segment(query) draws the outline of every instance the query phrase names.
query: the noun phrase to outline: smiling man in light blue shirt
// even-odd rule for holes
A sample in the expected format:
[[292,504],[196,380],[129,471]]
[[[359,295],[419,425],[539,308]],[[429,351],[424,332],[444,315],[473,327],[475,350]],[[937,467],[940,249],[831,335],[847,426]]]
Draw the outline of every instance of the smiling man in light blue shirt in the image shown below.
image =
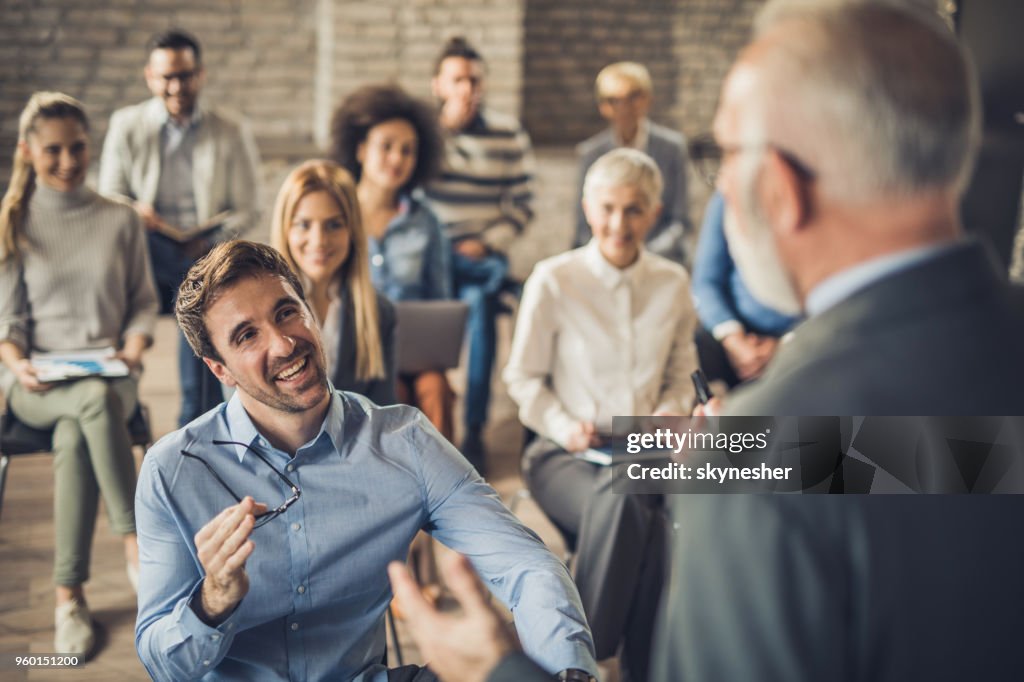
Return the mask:
[[327,381],[317,328],[294,276],[277,253],[266,246],[237,241],[222,244],[191,269],[179,293],[176,313],[190,344],[222,382],[237,389],[232,401],[157,442],[144,461],[136,499],[141,562],[136,646],[147,671],[157,680],[214,679],[218,680],[433,679],[426,670],[385,670],[384,612],[392,596],[385,570],[389,561],[403,560],[416,531],[426,529],[448,546],[468,555],[498,597],[511,608],[524,648],[551,672],[574,668],[595,672],[593,645],[577,593],[563,565],[509,513],[465,459],[413,407],[379,407],[357,395],[334,391]]

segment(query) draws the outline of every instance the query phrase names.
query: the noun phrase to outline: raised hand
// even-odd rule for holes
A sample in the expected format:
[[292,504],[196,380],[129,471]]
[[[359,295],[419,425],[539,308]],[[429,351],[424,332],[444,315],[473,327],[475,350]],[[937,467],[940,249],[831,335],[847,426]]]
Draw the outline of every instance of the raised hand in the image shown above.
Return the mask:
[[225,509],[194,535],[199,559],[205,573],[201,594],[201,604],[193,603],[193,608],[200,619],[210,625],[215,625],[225,620],[248,592],[249,580],[245,568],[246,561],[256,546],[250,538],[255,522],[255,515],[266,511],[266,505],[255,503],[252,498],[247,496],[238,504]]
[[446,682],[483,682],[494,667],[508,654],[517,648],[513,636],[488,598],[488,592],[465,557],[455,554],[442,564],[442,577],[461,607],[461,613],[455,614],[442,613],[424,598],[417,584],[406,567],[397,561],[387,567],[395,596],[402,602],[410,632],[431,670]]

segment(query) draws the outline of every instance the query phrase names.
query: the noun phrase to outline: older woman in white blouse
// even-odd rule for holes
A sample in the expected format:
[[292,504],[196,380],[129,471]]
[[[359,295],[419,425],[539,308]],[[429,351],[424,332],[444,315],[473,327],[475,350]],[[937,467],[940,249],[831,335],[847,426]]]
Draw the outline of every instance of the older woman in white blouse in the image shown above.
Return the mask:
[[539,434],[524,456],[524,475],[535,500],[576,549],[575,576],[593,632],[599,660],[619,652],[626,679],[645,680],[651,632],[661,587],[666,535],[659,497],[612,494],[610,470],[576,458],[572,454],[600,444],[615,415],[689,414],[694,392],[688,375],[698,366],[693,340],[696,317],[690,302],[688,278],[682,267],[643,249],[644,237],[659,216],[662,178],[654,161],[640,151],[622,148],[604,155],[591,167],[584,181],[583,208],[594,235],[588,245],[540,262],[526,283],[509,361],[503,375],[524,425]]

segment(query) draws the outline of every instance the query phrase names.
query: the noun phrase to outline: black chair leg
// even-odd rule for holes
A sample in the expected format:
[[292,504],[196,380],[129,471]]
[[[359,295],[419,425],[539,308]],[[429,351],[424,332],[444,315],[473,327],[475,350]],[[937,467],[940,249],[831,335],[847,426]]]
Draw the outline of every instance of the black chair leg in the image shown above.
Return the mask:
[[394,615],[390,605],[387,608],[387,620],[391,636],[395,651],[398,666],[400,667],[404,665],[403,655],[401,650],[401,646],[398,638],[398,634]]
[[2,512],[3,500],[8,467],[9,463],[9,457],[5,454],[0,454],[0,512]]

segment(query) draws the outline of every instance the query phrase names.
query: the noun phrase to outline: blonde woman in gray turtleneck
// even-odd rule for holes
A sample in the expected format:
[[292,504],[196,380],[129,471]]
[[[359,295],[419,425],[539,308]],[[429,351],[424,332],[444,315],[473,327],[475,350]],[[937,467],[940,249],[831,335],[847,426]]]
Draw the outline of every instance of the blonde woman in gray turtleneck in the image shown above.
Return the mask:
[[[103,198],[84,185],[88,161],[87,119],[80,102],[59,93],[42,92],[34,94],[21,116],[12,178],[0,210],[0,384],[9,408],[20,421],[37,428],[53,429],[55,518],[56,652],[88,656],[95,642],[93,623],[85,601],[83,586],[89,576],[90,549],[100,494],[106,505],[112,530],[123,536],[129,579],[137,582],[138,556],[133,504],[136,473],[126,421],[135,409],[142,352],[149,346],[158,308],[142,225],[131,207]],[[29,358],[32,352],[95,349],[117,347],[119,356],[131,370],[131,376],[117,379],[89,378],[57,383],[41,383]]]

